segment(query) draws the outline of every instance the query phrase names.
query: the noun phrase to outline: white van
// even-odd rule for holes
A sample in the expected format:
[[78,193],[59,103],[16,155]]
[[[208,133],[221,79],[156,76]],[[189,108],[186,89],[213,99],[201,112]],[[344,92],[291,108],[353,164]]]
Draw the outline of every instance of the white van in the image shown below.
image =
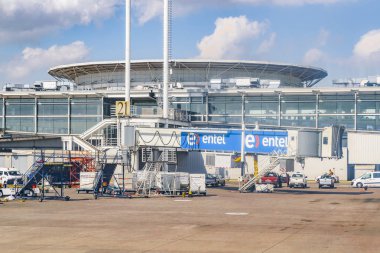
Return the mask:
[[14,168],[8,168],[0,167],[0,184],[5,185],[11,183],[9,184],[13,184],[15,179],[19,183],[23,183],[21,182],[22,178],[22,175],[19,170],[18,170]]
[[362,188],[363,187],[380,187],[380,171],[378,172],[369,172],[353,180],[352,181],[351,183],[352,187]]

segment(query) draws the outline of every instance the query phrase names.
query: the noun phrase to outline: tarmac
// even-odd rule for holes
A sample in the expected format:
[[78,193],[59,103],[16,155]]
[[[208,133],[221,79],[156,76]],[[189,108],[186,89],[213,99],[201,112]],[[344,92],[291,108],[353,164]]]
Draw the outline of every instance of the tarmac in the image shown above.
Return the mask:
[[172,197],[137,198],[129,199],[101,198],[94,200],[92,195],[78,194],[72,189],[65,192],[71,196],[71,201],[51,200],[40,202],[33,200],[22,201],[17,200],[0,204],[1,252],[18,252],[38,253],[49,252],[81,252],[85,253],[110,252],[114,253],[127,252],[296,252],[380,252],[380,189],[370,189],[366,191],[338,185],[336,189],[319,189],[314,185],[307,189],[296,189],[282,188],[273,193],[239,193],[234,184],[221,188],[209,188],[207,196],[190,198]]

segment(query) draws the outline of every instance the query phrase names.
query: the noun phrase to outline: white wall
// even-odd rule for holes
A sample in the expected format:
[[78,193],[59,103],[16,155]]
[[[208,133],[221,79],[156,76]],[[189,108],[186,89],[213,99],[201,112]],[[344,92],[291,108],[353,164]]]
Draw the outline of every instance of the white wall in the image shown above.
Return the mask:
[[349,132],[348,135],[349,160],[349,164],[380,164],[380,133],[363,133]]

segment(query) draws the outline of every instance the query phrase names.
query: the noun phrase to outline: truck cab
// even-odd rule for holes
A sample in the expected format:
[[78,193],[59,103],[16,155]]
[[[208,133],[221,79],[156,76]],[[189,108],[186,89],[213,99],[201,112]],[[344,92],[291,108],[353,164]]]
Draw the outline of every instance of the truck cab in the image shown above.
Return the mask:
[[14,168],[10,168],[0,167],[0,184],[5,185],[10,184],[14,184],[15,182],[15,181],[19,184],[23,183],[22,182],[22,175],[19,170],[18,170]]

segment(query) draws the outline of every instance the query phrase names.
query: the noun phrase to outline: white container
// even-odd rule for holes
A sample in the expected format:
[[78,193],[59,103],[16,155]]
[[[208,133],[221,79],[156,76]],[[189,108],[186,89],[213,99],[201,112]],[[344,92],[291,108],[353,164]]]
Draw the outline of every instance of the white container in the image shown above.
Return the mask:
[[94,182],[96,177],[97,172],[80,172],[80,190],[83,190],[88,191],[93,190],[94,186]]
[[157,172],[155,183],[156,189],[162,192],[172,192],[177,190],[175,186],[175,173],[167,172],[159,172],[158,174]]
[[181,190],[185,190],[189,189],[189,173],[185,172],[178,172],[176,173],[175,174],[175,183],[176,189]]
[[[137,174],[135,173],[125,173],[124,182],[124,189],[128,191],[132,191],[137,189]],[[113,183],[115,187],[122,188],[123,184],[123,175],[121,174],[114,174],[114,179]]]
[[206,185],[205,174],[190,174],[190,191],[194,194],[206,194]]

